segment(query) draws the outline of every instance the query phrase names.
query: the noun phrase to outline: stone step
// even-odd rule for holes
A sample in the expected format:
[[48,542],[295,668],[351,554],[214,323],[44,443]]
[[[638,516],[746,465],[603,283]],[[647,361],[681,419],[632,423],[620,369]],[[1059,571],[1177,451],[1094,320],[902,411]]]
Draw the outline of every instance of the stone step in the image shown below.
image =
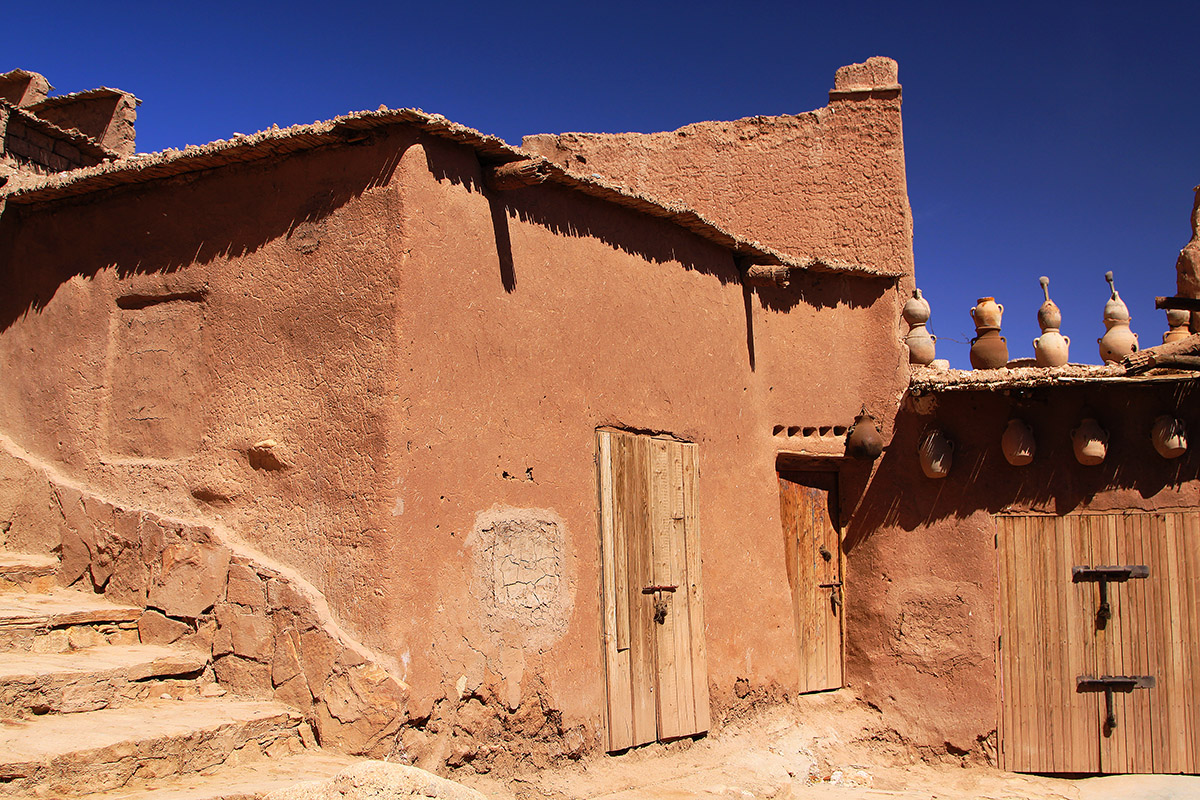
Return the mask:
[[13,593],[43,593],[51,591],[57,585],[56,576],[59,560],[51,556],[6,552],[0,551],[0,594]]
[[140,608],[115,605],[98,595],[62,588],[43,594],[0,594],[0,651],[18,651],[47,653],[60,652],[103,644],[135,644],[139,642],[136,623],[142,612]]
[[264,701],[195,699],[146,701],[129,707],[60,715],[47,715],[26,721],[0,721],[0,796],[75,796],[106,790],[144,788],[155,782],[228,764],[233,765],[286,757],[316,746],[311,731],[298,713],[278,703]]
[[92,647],[70,652],[46,654],[23,652],[0,653],[0,716],[8,716],[53,713],[75,713],[122,706],[138,700],[156,698],[165,693],[175,696],[197,695],[201,688],[197,680],[210,662],[206,653],[190,648],[155,645],[129,645]]
[[271,792],[307,781],[327,780],[362,759],[318,749],[273,760],[237,764],[229,763],[197,773],[147,782],[145,786],[137,789],[119,789],[90,795],[88,800],[256,800]]

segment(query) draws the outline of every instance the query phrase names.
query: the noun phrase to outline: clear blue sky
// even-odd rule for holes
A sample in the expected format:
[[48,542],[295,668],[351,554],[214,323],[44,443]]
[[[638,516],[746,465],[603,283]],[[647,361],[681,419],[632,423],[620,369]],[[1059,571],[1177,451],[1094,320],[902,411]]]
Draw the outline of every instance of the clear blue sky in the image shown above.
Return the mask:
[[968,310],[977,296],[994,295],[1006,306],[1004,329],[1013,357],[1031,356],[1040,294],[1038,275],[1049,275],[1075,361],[1096,363],[1107,269],[1113,269],[1144,346],[1159,343],[1166,323],[1152,296],[1174,293],[1174,259],[1188,238],[1192,188],[1200,179],[1200,3],[711,3],[703,2],[515,3],[314,3],[304,0],[290,3],[14,4],[4,10],[6,35],[0,71],[19,66],[44,73],[61,93],[110,84],[139,95],[138,146],[146,152],[378,107],[421,107],[518,144],[522,135],[539,132],[668,130],[698,120],[801,112],[825,105],[836,67],[880,54],[900,61],[909,189],[914,216],[917,277],[933,307],[930,328],[941,337],[938,353],[964,368],[972,328]]

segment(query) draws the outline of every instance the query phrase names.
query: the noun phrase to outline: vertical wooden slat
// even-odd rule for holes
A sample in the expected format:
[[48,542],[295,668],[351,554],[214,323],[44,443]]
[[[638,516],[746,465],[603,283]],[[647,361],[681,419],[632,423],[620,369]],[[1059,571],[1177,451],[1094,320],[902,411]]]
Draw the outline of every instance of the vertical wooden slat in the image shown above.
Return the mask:
[[603,641],[606,667],[605,690],[607,711],[608,751],[626,749],[633,744],[632,723],[632,701],[627,650],[623,659],[617,645],[617,603],[616,566],[614,556],[614,494],[613,487],[612,434],[606,431],[597,431],[597,437],[602,583]]
[[616,647],[619,652],[628,651],[630,647],[630,628],[629,537],[630,517],[628,507],[628,496],[630,475],[631,443],[629,435],[609,434],[615,497],[620,500],[614,500],[613,543],[615,614],[616,625],[615,632]]
[[692,683],[694,694],[694,711],[696,732],[706,732],[710,725],[710,699],[707,672],[706,648],[702,585],[702,565],[699,522],[699,481],[700,473],[698,448],[690,443],[682,448],[684,511],[684,523],[687,581],[687,601],[691,634],[690,641],[690,658],[692,669]]
[[1000,705],[997,723],[998,747],[998,765],[1003,770],[1012,771],[1010,752],[1011,744],[1011,692],[1008,686],[1010,671],[1008,656],[1012,644],[1006,649],[1004,641],[1004,631],[1008,626],[1009,604],[1008,560],[1007,556],[1008,548],[1007,519],[1001,516],[995,519],[997,560],[996,566],[997,584],[997,601],[996,652],[998,695]]
[[673,441],[668,443],[668,468],[667,487],[670,492],[669,514],[670,538],[670,584],[679,587],[669,596],[670,610],[674,625],[672,648],[677,666],[675,705],[677,710],[680,735],[696,733],[694,674],[691,663],[691,627],[688,591],[686,532],[684,508],[684,479],[682,458],[683,444]]
[[1171,525],[1166,528],[1166,544],[1164,580],[1167,586],[1168,601],[1170,610],[1170,651],[1166,671],[1168,675],[1167,691],[1162,693],[1167,710],[1169,741],[1169,760],[1167,772],[1182,772],[1186,770],[1187,758],[1186,754],[1191,744],[1185,740],[1187,732],[1183,719],[1181,664],[1183,660],[1197,658],[1199,654],[1185,652],[1183,646],[1182,625],[1181,572],[1179,565],[1181,558],[1177,525]]
[[[667,612],[660,622],[656,618],[652,624],[656,661],[656,688],[655,701],[659,739],[675,738],[683,734],[678,703],[679,686],[675,636],[678,614],[672,612],[672,599],[669,592],[664,594],[647,595],[652,604],[661,602],[666,604]],[[652,578],[648,585],[661,586],[672,585],[671,559],[673,526],[671,515],[673,488],[670,484],[668,442],[661,439],[650,439],[650,491]]]
[[[1180,548],[1185,557],[1182,564],[1186,594],[1180,614],[1185,623],[1185,652],[1195,654],[1200,653],[1200,537],[1200,515],[1195,511],[1171,514],[1179,534]],[[1200,773],[1200,662],[1200,658],[1190,658],[1183,663],[1185,691],[1183,701],[1187,714],[1187,739],[1189,743],[1186,771],[1190,774]]]
[[1061,582],[1063,550],[1061,527],[1054,517],[1039,517],[1041,539],[1039,543],[1044,563],[1042,578],[1049,667],[1047,672],[1045,697],[1049,725],[1045,769],[1058,772],[1069,760],[1069,722],[1067,718],[1069,707],[1064,694],[1066,679],[1065,639],[1064,618],[1060,606],[1065,596]]
[[657,739],[657,717],[655,697],[656,662],[652,596],[643,594],[642,588],[651,584],[653,574],[649,487],[651,470],[649,441],[647,437],[629,436],[626,440],[624,493],[622,498],[626,523],[628,555],[628,582],[627,593],[630,615],[631,690],[633,698],[633,728],[635,745]]

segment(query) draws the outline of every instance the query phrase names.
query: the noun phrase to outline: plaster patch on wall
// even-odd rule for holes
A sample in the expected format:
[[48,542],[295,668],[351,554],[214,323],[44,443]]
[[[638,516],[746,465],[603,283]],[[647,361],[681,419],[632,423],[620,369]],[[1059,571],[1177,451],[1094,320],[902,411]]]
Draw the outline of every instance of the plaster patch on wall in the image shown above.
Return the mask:
[[475,595],[483,607],[482,627],[492,635],[496,644],[531,650],[545,649],[565,633],[574,602],[574,586],[567,573],[568,558],[566,528],[560,516],[550,509],[496,508],[477,514],[475,526],[466,543],[475,549],[474,572]]

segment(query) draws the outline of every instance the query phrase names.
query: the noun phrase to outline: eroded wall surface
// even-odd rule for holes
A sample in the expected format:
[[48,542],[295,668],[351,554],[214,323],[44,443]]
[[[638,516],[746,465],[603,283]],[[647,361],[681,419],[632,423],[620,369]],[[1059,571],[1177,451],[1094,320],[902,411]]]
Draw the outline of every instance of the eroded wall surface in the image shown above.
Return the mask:
[[[896,422],[894,435],[866,490],[842,498],[852,503],[845,545],[847,556],[846,640],[848,684],[860,697],[879,707],[901,735],[913,743],[958,754],[973,751],[993,754],[1000,700],[996,658],[998,581],[995,513],[1028,512],[1059,515],[1086,511],[1193,509],[1200,505],[1197,457],[1192,450],[1174,461],[1160,457],[1151,444],[1150,429],[1158,415],[1174,413],[1193,431],[1200,424],[1194,384],[1170,385],[1059,387],[1001,393],[981,391],[945,393],[906,400]],[[1100,466],[1081,466],[1074,457],[1070,434],[1084,416],[1093,416],[1110,435],[1107,458]],[[918,445],[926,433],[937,428],[955,442],[951,472],[943,479],[926,479],[917,462]],[[1030,424],[1036,440],[1035,460],[1025,467],[1012,467],[1001,454],[1000,439],[1012,416]]]

